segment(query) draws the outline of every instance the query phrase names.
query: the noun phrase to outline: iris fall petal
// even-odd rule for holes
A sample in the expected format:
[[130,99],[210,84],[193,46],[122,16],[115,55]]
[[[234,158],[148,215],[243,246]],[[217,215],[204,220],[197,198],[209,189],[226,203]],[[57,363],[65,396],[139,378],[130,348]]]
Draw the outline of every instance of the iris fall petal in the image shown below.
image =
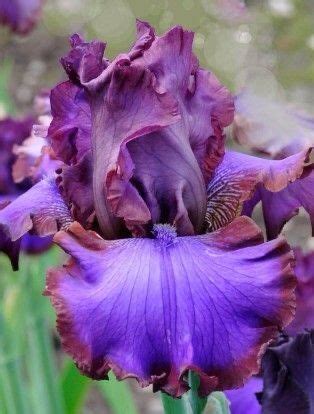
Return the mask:
[[295,281],[291,267],[292,255],[286,242],[281,238],[261,245],[263,240],[260,230],[250,219],[243,217],[217,232],[201,236],[177,237],[173,228],[168,225],[157,225],[154,229],[155,239],[130,239],[106,241],[93,232],[87,232],[77,223],[72,224],[67,232],[61,231],[55,237],[55,242],[73,257],[66,267],[51,270],[47,277],[46,295],[50,296],[58,315],[57,324],[65,350],[73,357],[81,371],[95,379],[105,378],[111,368],[119,378],[136,377],[143,387],[153,382],[155,391],[160,389],[174,396],[179,396],[188,388],[184,376],[189,368],[199,373],[201,382],[199,393],[206,396],[210,391],[240,386],[246,378],[258,370],[259,356],[265,345],[276,333],[279,327],[286,325],[291,319],[294,308],[294,293]]

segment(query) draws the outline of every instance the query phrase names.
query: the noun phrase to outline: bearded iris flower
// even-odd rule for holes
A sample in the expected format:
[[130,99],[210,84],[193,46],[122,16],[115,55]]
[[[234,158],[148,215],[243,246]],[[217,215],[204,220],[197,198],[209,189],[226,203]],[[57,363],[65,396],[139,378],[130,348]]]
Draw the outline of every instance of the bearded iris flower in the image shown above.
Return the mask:
[[129,51],[110,61],[104,57],[105,44],[99,41],[85,42],[78,34],[71,37],[71,51],[61,61],[70,80],[57,85],[51,92],[52,119],[47,137],[55,156],[64,163],[56,171],[56,177],[48,176],[0,212],[0,225],[10,239],[17,240],[29,231],[40,235],[55,234],[54,241],[71,256],[66,266],[49,270],[45,290],[56,310],[58,328],[64,348],[71,355],[82,372],[95,379],[105,379],[110,369],[120,379],[134,376],[142,386],[153,384],[155,391],[161,390],[175,397],[182,395],[188,388],[185,374],[190,370],[197,372],[200,378],[199,395],[206,395],[212,391],[238,387],[259,368],[259,362],[266,345],[293,318],[295,303],[294,294],[293,253],[283,237],[264,243],[261,231],[249,217],[240,217],[244,202],[250,198],[259,184],[271,192],[281,190],[301,176],[308,156],[306,149],[282,160],[267,160],[224,150],[224,128],[232,123],[234,108],[232,96],[213,74],[202,69],[192,51],[193,33],[176,26],[159,38],[149,24],[137,21],[137,41]]

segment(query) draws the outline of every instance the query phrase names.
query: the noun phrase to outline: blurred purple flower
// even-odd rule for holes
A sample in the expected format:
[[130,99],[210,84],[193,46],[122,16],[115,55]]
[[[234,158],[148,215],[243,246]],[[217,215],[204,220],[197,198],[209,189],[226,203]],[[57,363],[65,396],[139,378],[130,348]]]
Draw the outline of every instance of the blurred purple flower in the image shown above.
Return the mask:
[[[55,160],[50,148],[46,148],[47,144],[44,131],[47,133],[51,115],[49,115],[50,111],[47,107],[47,101],[50,109],[49,96],[47,93],[40,93],[35,100],[35,115],[27,117],[21,120],[10,118],[6,118],[0,121],[0,156],[1,160],[0,169],[0,210],[1,210],[26,191],[31,188],[32,184],[51,174],[62,162]],[[3,230],[0,234],[0,251],[7,253],[15,270],[18,266],[18,260],[20,248],[27,253],[40,253],[50,247],[52,241],[51,236],[43,239],[35,235],[27,234],[20,240],[11,240]],[[42,123],[36,126],[42,136],[35,135],[32,131],[36,116],[39,116],[38,121]]]
[[314,401],[314,330],[306,332],[302,331],[296,337],[281,336],[268,347],[262,359],[262,377],[252,377],[242,388],[235,390],[227,391],[226,394],[231,404],[231,413],[234,414],[305,414],[312,414]]
[[296,313],[295,317],[285,330],[290,335],[295,335],[304,331],[304,329],[314,329],[314,256],[314,252],[304,253],[303,254],[300,248],[295,248],[294,252],[296,263],[295,268],[295,272],[297,279],[296,298],[297,300]]
[[224,130],[233,120],[233,98],[212,73],[202,70],[192,52],[193,33],[176,26],[159,38],[147,23],[137,22],[137,39],[129,52],[119,55],[112,61],[103,58],[105,44],[98,41],[86,42],[77,35],[71,37],[71,51],[61,61],[70,79],[54,87],[51,94],[52,119],[47,138],[55,155],[64,163],[57,170],[56,180],[51,176],[42,180],[0,212],[0,222],[10,240],[17,240],[29,231],[39,235],[56,234],[54,240],[72,257],[68,265],[49,271],[45,293],[50,296],[57,313],[57,323],[63,344],[82,372],[96,379],[106,378],[111,368],[118,378],[135,377],[143,387],[153,382],[155,388],[178,397],[188,388],[185,375],[189,369],[196,371],[200,377],[200,395],[207,395],[210,391],[237,387],[259,369],[259,360],[265,345],[293,317],[295,280],[292,269],[293,255],[283,237],[264,244],[261,230],[248,217],[239,217],[243,203],[251,197],[257,185],[262,185],[270,191],[282,190],[302,174],[307,156],[307,149],[278,162],[224,151]]
[[314,405],[314,330],[297,335],[295,338],[282,336],[278,341],[276,345],[269,347],[262,360],[262,365],[264,384],[263,391],[259,397],[262,407],[262,414],[312,414]]
[[262,408],[258,401],[257,396],[262,391],[263,387],[263,382],[262,378],[258,376],[254,376],[249,379],[244,386],[238,389],[226,391],[225,393],[230,403],[230,408],[231,414],[262,414]]
[[0,0],[0,23],[8,26],[15,32],[19,34],[26,34],[31,31],[39,19],[41,14],[42,4],[42,0]]

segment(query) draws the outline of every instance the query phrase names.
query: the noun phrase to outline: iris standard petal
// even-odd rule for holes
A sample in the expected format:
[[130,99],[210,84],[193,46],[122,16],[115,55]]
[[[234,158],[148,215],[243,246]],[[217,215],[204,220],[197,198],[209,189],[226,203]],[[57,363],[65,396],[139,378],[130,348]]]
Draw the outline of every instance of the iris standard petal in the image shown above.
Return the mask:
[[151,218],[153,223],[165,221],[175,224],[180,235],[203,231],[206,199],[204,181],[207,182],[224,154],[224,139],[223,128],[232,122],[234,109],[232,96],[220,83],[214,75],[199,68],[197,60],[192,51],[193,33],[178,27],[173,28],[161,37],[156,36],[154,30],[148,23],[137,21],[137,40],[129,51],[116,57],[112,62],[102,58],[105,44],[95,41],[88,43],[75,34],[71,39],[72,50],[62,61],[71,81],[58,85],[52,92],[52,108],[54,118],[49,130],[49,136],[57,156],[74,168],[67,169],[67,176],[77,174],[75,187],[81,190],[75,194],[66,188],[66,179],[60,175],[66,194],[72,193],[77,212],[90,210],[90,201],[80,199],[80,195],[84,190],[84,184],[80,188],[82,173],[80,166],[85,169],[89,150],[92,154],[93,197],[97,218],[103,235],[110,239],[123,232],[122,222],[136,235],[143,234],[148,230],[144,226]]
[[[154,75],[143,67],[134,65],[115,64],[109,85],[104,85],[102,93],[98,92],[91,97],[92,129],[93,181],[93,190],[95,210],[100,227],[104,235],[108,238],[115,237],[120,226],[118,221],[115,217],[123,218],[127,226],[132,228],[134,224],[146,224],[151,218],[150,212],[136,187],[130,181],[136,168],[136,160],[130,156],[129,148],[134,140],[139,141],[137,147],[140,151],[145,153],[145,166],[153,170],[154,166],[150,159],[151,145],[157,145],[158,136],[146,137],[145,143],[139,138],[162,128],[177,121],[179,117],[176,102],[167,93],[159,94],[154,87]],[[174,160],[180,162],[180,154],[185,155],[182,149],[177,157],[173,148],[169,145],[166,152],[174,154]],[[180,192],[180,185],[175,186]],[[154,159],[158,160],[158,152]],[[167,179],[172,182],[171,177]]]
[[187,388],[184,376],[189,368],[199,373],[201,383],[199,391],[201,395],[207,395],[211,391],[241,386],[246,378],[258,371],[260,354],[269,340],[275,335],[279,328],[287,324],[293,315],[295,279],[291,267],[293,255],[285,241],[281,238],[264,244],[260,229],[249,218],[241,217],[228,226],[214,233],[201,236],[177,237],[174,228],[168,225],[155,225],[154,230],[155,239],[136,238],[113,241],[105,241],[93,232],[87,232],[77,223],[72,224],[67,232],[58,232],[54,239],[72,258],[67,266],[49,271],[45,293],[50,296],[57,313],[57,325],[65,349],[74,359],[82,372],[96,379],[106,378],[111,368],[119,378],[136,377],[143,387],[153,382],[155,391],[160,389],[174,396],[180,396]]
[[[243,213],[248,214],[252,203],[249,199],[252,198],[257,201],[257,197],[254,193],[256,188],[265,188],[266,194],[280,194],[277,192],[289,187],[289,183],[293,182],[303,174],[306,170],[306,162],[308,158],[308,151],[306,150],[281,160],[269,160],[231,151],[226,152],[222,162],[216,169],[212,179],[209,183],[207,189],[208,200],[206,218],[207,227],[208,231],[215,230],[229,223],[237,216],[241,214],[243,204],[247,199],[249,206],[244,205]],[[276,212],[271,211],[270,214],[276,214]]]
[[91,118],[90,109],[85,91],[80,87],[68,81],[60,84],[51,90],[51,112],[53,118],[48,130],[48,136],[56,156],[67,164],[72,164],[78,162],[87,151],[91,149]]

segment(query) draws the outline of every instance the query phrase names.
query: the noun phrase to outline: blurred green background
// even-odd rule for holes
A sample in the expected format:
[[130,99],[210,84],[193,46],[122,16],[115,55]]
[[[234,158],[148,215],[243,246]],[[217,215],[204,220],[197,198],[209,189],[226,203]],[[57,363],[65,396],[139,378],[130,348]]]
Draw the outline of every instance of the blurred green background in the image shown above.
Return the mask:
[[[35,30],[28,37],[19,37],[0,27],[0,117],[7,113],[26,113],[31,110],[33,97],[41,87],[49,88],[65,78],[58,59],[67,51],[69,33],[78,32],[90,39],[99,38],[107,41],[107,55],[111,57],[129,47],[133,43],[136,17],[150,22],[160,34],[172,25],[179,24],[195,31],[194,49],[202,65],[211,70],[234,92],[238,91],[251,73],[257,74],[271,92],[275,91],[287,100],[313,112],[314,92],[314,0],[248,0],[246,12],[240,12],[232,0],[160,0],[156,1],[132,0],[46,0],[42,18]],[[54,316],[48,300],[40,295],[44,287],[45,269],[64,260],[56,249],[52,249],[40,257],[22,257],[21,271],[13,274],[5,257],[0,255],[0,414],[73,414],[77,413],[146,414],[163,413],[158,396],[152,394],[151,389],[141,390],[131,382],[119,383],[112,378],[109,382],[94,383],[79,375],[73,364],[63,355],[54,326]]]

